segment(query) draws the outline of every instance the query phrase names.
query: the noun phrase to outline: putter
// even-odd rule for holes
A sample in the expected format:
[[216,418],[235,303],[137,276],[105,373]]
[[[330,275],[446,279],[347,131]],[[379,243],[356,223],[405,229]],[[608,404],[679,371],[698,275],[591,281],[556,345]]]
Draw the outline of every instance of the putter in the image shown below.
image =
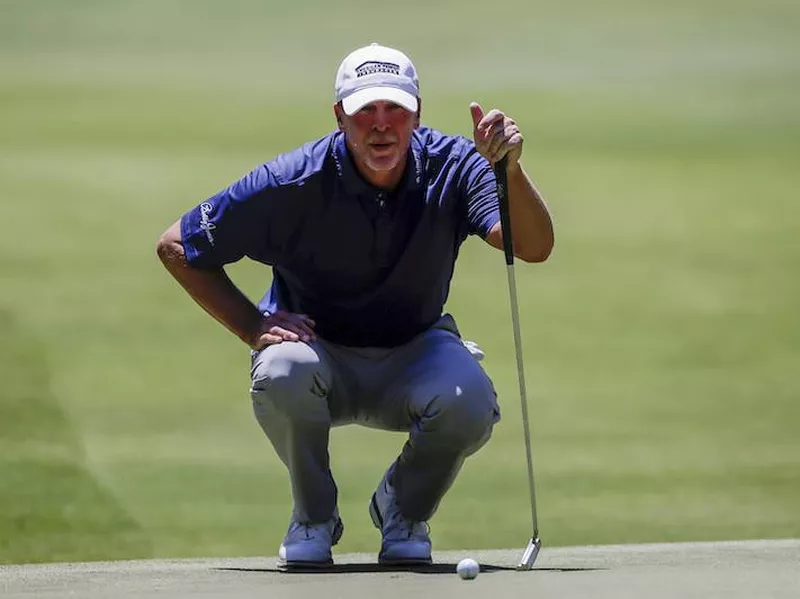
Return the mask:
[[503,236],[503,243],[507,270],[513,331],[521,402],[524,436],[526,451],[528,482],[530,499],[532,528],[532,535],[516,569],[520,571],[527,571],[532,569],[541,547],[539,535],[536,504],[530,430],[528,412],[522,353],[516,285],[514,271],[514,259],[509,204],[507,190],[507,157],[504,156],[501,160],[494,164],[494,168],[497,184],[497,189]]

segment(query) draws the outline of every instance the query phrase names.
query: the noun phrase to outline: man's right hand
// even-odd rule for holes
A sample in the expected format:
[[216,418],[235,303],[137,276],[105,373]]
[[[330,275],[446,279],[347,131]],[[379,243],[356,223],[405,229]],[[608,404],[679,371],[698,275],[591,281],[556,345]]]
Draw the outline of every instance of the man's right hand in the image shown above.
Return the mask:
[[287,341],[295,342],[299,341],[308,342],[313,342],[317,338],[314,331],[315,323],[308,315],[292,313],[280,310],[272,314],[264,315],[260,322],[259,329],[250,345],[252,349],[258,351],[270,345],[278,344]]

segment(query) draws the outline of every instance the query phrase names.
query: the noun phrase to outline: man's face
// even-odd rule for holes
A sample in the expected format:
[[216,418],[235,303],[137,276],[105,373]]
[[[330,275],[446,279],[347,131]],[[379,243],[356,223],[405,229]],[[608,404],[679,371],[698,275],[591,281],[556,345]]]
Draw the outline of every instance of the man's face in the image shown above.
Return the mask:
[[398,105],[387,101],[377,101],[366,105],[353,115],[347,116],[339,104],[335,105],[335,110],[340,129],[345,133],[348,147],[357,163],[378,175],[404,166],[412,134],[415,128],[419,126],[419,112],[413,113]]

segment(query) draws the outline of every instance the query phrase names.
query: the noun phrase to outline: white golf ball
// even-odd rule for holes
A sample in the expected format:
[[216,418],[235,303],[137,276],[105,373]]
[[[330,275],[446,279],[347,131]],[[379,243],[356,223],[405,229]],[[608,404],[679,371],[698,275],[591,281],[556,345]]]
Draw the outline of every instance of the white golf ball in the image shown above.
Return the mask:
[[478,576],[480,569],[478,562],[471,558],[463,558],[457,565],[456,569],[460,578],[466,580],[472,580]]

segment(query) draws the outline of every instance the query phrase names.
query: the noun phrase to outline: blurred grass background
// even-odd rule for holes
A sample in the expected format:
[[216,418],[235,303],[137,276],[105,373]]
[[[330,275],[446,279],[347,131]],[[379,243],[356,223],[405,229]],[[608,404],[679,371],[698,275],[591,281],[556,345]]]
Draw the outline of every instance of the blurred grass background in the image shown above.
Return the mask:
[[[197,1],[0,0],[0,563],[174,556],[273,555],[288,522],[290,503],[286,474],[250,414],[247,349],[193,305],[162,268],[153,251],[156,238],[180,214],[263,161],[332,129],[332,81],[337,64],[349,50],[375,40],[408,51],[421,73],[424,122],[451,133],[470,135],[469,101],[502,108],[516,118],[526,136],[525,163],[547,198],[556,218],[557,248],[547,264],[517,266],[542,537],[545,545],[800,536],[800,208],[800,4],[788,1],[508,1],[500,7],[455,0],[434,3]],[[472,239],[464,247],[448,305],[467,337],[481,343],[505,413],[490,444],[470,460],[433,521],[434,548],[523,547],[530,533],[524,452],[503,255]],[[333,433],[332,456],[347,531],[338,551],[377,551],[379,539],[366,514],[367,499],[404,437],[351,427]],[[229,271],[250,297],[258,298],[270,281],[268,269],[242,262]]]

